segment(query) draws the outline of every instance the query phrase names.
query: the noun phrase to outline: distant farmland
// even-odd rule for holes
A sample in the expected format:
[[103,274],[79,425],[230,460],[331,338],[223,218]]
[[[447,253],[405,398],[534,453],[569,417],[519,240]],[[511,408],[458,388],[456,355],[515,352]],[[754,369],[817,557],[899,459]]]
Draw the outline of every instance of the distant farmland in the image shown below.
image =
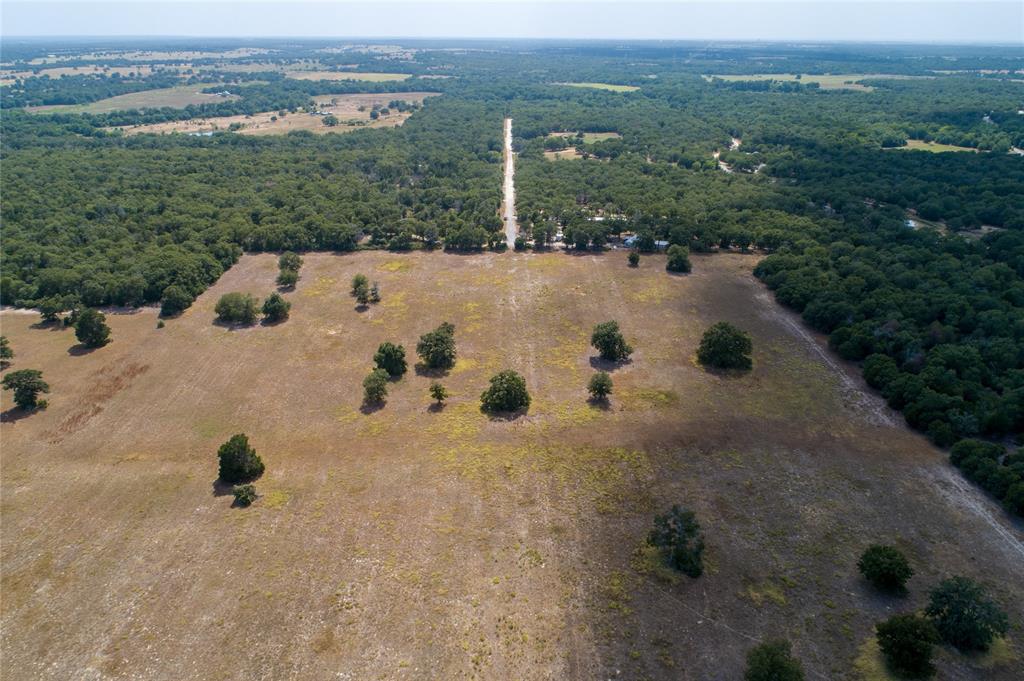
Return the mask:
[[566,82],[555,84],[559,85],[582,88],[605,90],[615,92],[632,92],[641,89],[637,86],[592,82]]
[[214,87],[221,87],[216,84],[202,83],[193,85],[181,86],[144,91],[117,96],[82,105],[53,105],[30,107],[26,110],[33,112],[88,113],[98,114],[121,110],[168,107],[183,108],[189,105],[234,100],[240,98],[236,95],[220,95],[203,93],[202,90]]
[[908,79],[916,77],[891,74],[830,74],[820,75],[782,73],[778,74],[754,74],[705,76],[706,81],[715,78],[730,82],[757,81],[769,81],[811,83],[817,83],[821,89],[826,90],[846,89],[864,91],[872,91],[873,87],[861,84],[859,81],[871,79]]
[[289,78],[300,80],[347,80],[373,82],[384,82],[401,81],[410,78],[412,74],[394,73],[364,72],[313,71],[294,70],[285,72]]

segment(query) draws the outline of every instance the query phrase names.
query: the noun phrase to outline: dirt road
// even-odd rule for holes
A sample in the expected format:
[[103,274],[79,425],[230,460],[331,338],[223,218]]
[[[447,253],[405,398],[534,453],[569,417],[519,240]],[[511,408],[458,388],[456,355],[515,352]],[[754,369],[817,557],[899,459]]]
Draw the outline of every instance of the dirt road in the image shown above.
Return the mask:
[[514,158],[512,148],[512,118],[504,118],[504,176],[503,191],[504,195],[502,212],[505,225],[506,242],[511,250],[514,246],[514,242],[518,234],[518,230],[516,222],[514,176]]

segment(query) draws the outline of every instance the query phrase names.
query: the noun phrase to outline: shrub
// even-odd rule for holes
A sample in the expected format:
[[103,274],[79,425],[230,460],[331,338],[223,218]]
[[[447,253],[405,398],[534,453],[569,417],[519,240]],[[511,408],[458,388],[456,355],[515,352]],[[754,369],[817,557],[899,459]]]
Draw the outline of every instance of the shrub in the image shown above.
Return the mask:
[[669,512],[663,515],[656,516],[653,528],[648,537],[649,544],[659,548],[669,566],[693,578],[699,577],[703,572],[702,556],[704,548],[704,539],[694,513],[684,509],[677,505],[673,505]]
[[257,313],[257,300],[249,294],[234,292],[223,295],[218,301],[215,307],[215,311],[218,317],[222,322],[231,323],[252,324],[256,321]]
[[368,291],[369,282],[368,278],[362,274],[357,274],[352,279],[351,290],[352,296],[357,296],[358,292],[361,288],[367,288]]
[[167,317],[174,316],[186,310],[194,301],[193,296],[182,287],[175,285],[169,285],[163,292],[161,302],[161,315]]
[[416,352],[427,367],[433,369],[445,369],[450,368],[455,364],[456,350],[454,338],[454,326],[448,322],[444,322],[436,329],[421,336],[416,348]]
[[276,292],[270,295],[264,302],[262,306],[262,311],[266,320],[270,322],[276,322],[284,320],[288,318],[291,304]]
[[371,287],[369,293],[369,301],[375,304],[381,301],[380,289],[378,283],[374,282]]
[[276,280],[277,285],[282,287],[289,288],[295,286],[299,278],[298,270],[286,269],[282,269],[279,273]]
[[514,251],[524,251],[527,246],[527,242],[525,238],[521,236],[517,236],[514,241]]
[[666,270],[670,272],[683,273],[687,273],[691,271],[691,264],[688,257],[689,251],[686,247],[679,245],[671,245],[667,251],[667,255]]
[[373,358],[375,364],[377,368],[382,369],[391,377],[400,377],[406,372],[407,368],[405,357],[405,352],[403,346],[393,344],[389,342],[384,342],[379,347]]
[[633,349],[625,340],[619,329],[618,323],[614,321],[608,321],[595,326],[592,333],[591,343],[599,352],[601,358],[608,361],[618,362],[628,358]]
[[782,640],[767,642],[759,645],[748,652],[747,657],[747,667],[744,674],[744,681],[804,681],[804,674],[800,662],[792,656],[790,642]]
[[592,399],[597,400],[602,400],[606,399],[608,395],[612,393],[613,385],[612,379],[608,373],[602,371],[593,375],[590,380],[588,386],[588,391]]
[[38,394],[43,393],[50,393],[50,387],[42,378],[42,372],[34,369],[21,369],[5,375],[2,380],[2,389],[13,391],[13,401],[20,409],[29,410],[37,408],[45,408],[47,402],[38,400]]
[[858,563],[858,567],[862,575],[876,587],[883,590],[895,592],[905,592],[905,585],[914,572],[906,558],[901,552],[892,546],[882,545],[873,545],[864,551]]
[[86,308],[79,313],[75,325],[75,336],[85,346],[91,348],[101,347],[110,342],[110,329],[105,322],[105,315],[97,310]]
[[157,329],[161,329],[165,328],[165,322],[162,320],[158,320],[156,327]]
[[900,614],[892,617],[876,626],[876,635],[880,649],[890,669],[903,677],[914,679],[927,678],[933,675],[935,670],[931,663],[933,645],[939,641],[939,636],[933,624],[928,620],[916,614]]
[[252,484],[241,484],[243,485],[238,485],[233,488],[234,501],[235,505],[242,507],[248,507],[256,500],[257,496],[255,488]]
[[750,369],[752,365],[750,354],[752,350],[752,341],[749,335],[726,322],[718,322],[704,332],[698,351],[698,360],[705,365],[723,369]]
[[9,366],[11,360],[14,356],[13,350],[11,348],[8,339],[4,336],[0,336],[0,367],[5,367]]
[[429,391],[432,398],[439,404],[443,404],[449,395],[445,387],[440,382],[433,382],[430,386]]
[[628,263],[630,267],[638,267],[640,260],[640,253],[634,250],[628,254]]
[[520,374],[511,370],[506,370],[497,374],[490,379],[490,387],[482,393],[481,398],[482,408],[488,412],[512,412],[529,407],[531,399],[528,392],[525,380]]
[[1006,634],[1008,626],[1007,615],[986,595],[983,586],[966,577],[956,576],[943,581],[931,592],[926,614],[933,619],[935,626],[942,639],[962,651],[986,650],[994,639]]
[[357,288],[354,294],[359,306],[366,306],[370,303],[371,295],[368,284],[363,284]]
[[264,464],[254,449],[249,444],[247,436],[243,434],[235,434],[218,449],[219,469],[219,479],[226,483],[233,484],[248,482],[261,476],[264,471]]
[[387,395],[388,374],[384,369],[376,368],[367,375],[363,382],[365,403],[373,405],[383,403]]
[[297,254],[290,251],[286,251],[279,256],[278,265],[280,270],[291,270],[297,272],[302,267],[303,259]]

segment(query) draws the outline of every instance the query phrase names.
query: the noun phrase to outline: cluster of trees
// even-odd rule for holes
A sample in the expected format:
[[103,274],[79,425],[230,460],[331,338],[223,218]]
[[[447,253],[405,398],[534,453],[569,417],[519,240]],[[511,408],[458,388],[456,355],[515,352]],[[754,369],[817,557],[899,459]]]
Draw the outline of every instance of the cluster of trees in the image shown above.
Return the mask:
[[[407,365],[405,349],[402,345],[384,341],[378,348],[373,358],[374,367],[363,381],[364,395],[364,403],[369,406],[377,406],[383,404],[387,396],[387,387],[390,380],[400,379],[407,372]],[[444,322],[435,329],[422,335],[417,343],[416,350],[424,368],[435,371],[446,371],[454,366],[456,355],[456,348],[454,335],[455,327],[448,322]],[[447,391],[441,383],[433,382],[430,388],[430,395],[440,406],[448,396]],[[357,290],[367,289],[368,283],[364,275],[356,275],[353,280],[353,295],[358,295]]]
[[371,303],[379,303],[381,299],[379,286],[376,281],[371,285],[367,277],[361,273],[355,275],[352,281],[350,294],[356,299],[359,306],[364,307]]
[[669,566],[693,578],[699,577],[703,572],[704,536],[694,513],[674,504],[667,513],[656,516],[653,527],[648,537],[648,543],[658,548]]
[[999,444],[972,439],[965,439],[954,444],[950,451],[950,461],[969,479],[976,483],[1001,502],[1006,510],[1024,517],[1024,449],[1018,449],[1012,453],[1007,453],[1006,448]]
[[100,74],[63,75],[58,78],[50,78],[47,74],[18,79],[13,84],[0,87],[0,109],[10,109],[29,106],[84,104],[115,96],[148,90],[202,82],[198,79],[184,81],[175,74],[155,74],[151,76],[134,78],[115,73],[109,75]]
[[218,449],[219,474],[217,478],[224,483],[231,485],[235,506],[246,507],[252,504],[258,496],[252,481],[262,476],[265,470],[265,466],[262,460],[250,444],[248,438],[245,434],[235,434]]
[[287,289],[293,288],[298,281],[299,277],[299,271],[303,263],[303,259],[295,253],[289,251],[284,253],[278,259],[279,271],[276,281],[279,287]]
[[291,303],[283,298],[278,292],[271,293],[261,304],[253,295],[237,292],[232,292],[222,295],[215,307],[215,312],[219,321],[223,323],[232,324],[252,325],[256,322],[257,316],[262,311],[265,323],[275,323],[287,320],[291,307]]

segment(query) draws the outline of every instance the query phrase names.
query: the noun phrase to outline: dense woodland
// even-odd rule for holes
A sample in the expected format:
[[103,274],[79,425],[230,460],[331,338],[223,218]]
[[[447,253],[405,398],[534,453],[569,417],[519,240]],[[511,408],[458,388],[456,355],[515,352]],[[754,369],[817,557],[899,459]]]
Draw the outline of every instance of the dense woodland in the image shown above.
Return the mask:
[[[403,51],[324,52],[320,42],[279,45],[270,40],[258,46],[276,51],[231,59],[253,67],[245,73],[227,71],[221,58],[189,58],[189,82],[230,83],[237,100],[185,107],[94,114],[26,113],[16,108],[27,104],[95,101],[113,94],[166,87],[170,77],[32,76],[1,88],[4,180],[2,302],[17,305],[135,305],[158,302],[172,284],[197,296],[245,251],[501,247],[501,117],[513,116],[517,167],[517,208],[525,235],[539,248],[560,237],[572,249],[599,249],[625,233],[637,233],[642,249],[662,240],[698,252],[757,249],[767,255],[755,271],[784,304],[798,311],[844,358],[864,363],[866,377],[909,422],[943,446],[964,438],[1014,438],[1024,433],[1024,156],[1010,152],[1024,147],[1024,82],[1012,72],[1024,67],[1024,51],[1010,48],[830,46],[816,49],[785,46],[714,48],[683,43],[651,46],[468,43],[456,53],[424,40]],[[114,126],[207,116],[304,109],[319,93],[437,91],[401,128],[319,136],[301,132],[279,137],[122,135]],[[850,73],[916,76],[909,79],[866,79],[872,90],[836,90],[783,81],[729,82],[704,76],[747,73]],[[285,78],[274,66],[313,63],[322,68],[409,73],[403,82],[301,81]],[[38,71],[45,45],[5,44],[4,61]],[[998,456],[1001,499],[1024,480],[1011,458]],[[943,153],[901,149],[910,140],[936,141],[977,150]],[[66,51],[64,65],[95,63],[84,54],[110,48],[90,44]],[[551,132],[615,132],[621,137],[587,143],[580,137],[549,138]],[[632,93],[569,87],[564,82],[599,82],[636,86]],[[544,151],[575,146],[586,158],[552,162]],[[147,49],[197,49],[173,41]],[[138,64],[109,54],[109,65]]]

